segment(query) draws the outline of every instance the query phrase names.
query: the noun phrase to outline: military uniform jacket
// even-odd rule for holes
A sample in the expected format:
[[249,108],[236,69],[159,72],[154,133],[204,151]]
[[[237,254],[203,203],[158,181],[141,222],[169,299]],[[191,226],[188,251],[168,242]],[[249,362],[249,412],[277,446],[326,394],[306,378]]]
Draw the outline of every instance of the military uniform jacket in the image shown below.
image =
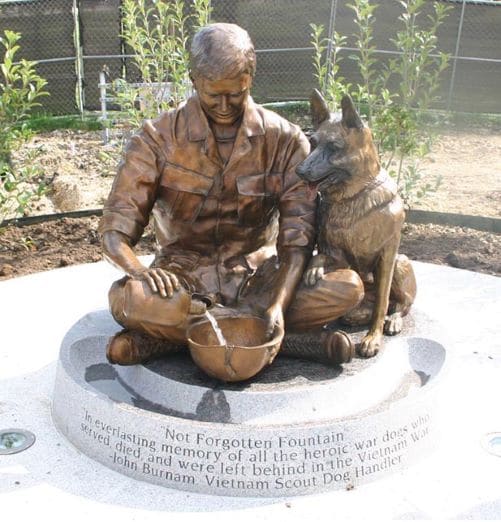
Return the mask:
[[158,246],[154,264],[177,273],[190,291],[211,295],[224,305],[234,301],[242,286],[262,263],[277,251],[289,247],[312,248],[314,239],[315,200],[295,172],[296,165],[305,158],[309,150],[309,144],[299,128],[274,113],[259,106],[249,97],[229,160],[225,165],[219,155],[215,139],[196,95],[176,109],[165,113],[155,120],[146,121],[141,131],[130,139],[103,212],[100,228],[101,233],[112,230],[125,234],[133,245],[138,241],[152,214]]

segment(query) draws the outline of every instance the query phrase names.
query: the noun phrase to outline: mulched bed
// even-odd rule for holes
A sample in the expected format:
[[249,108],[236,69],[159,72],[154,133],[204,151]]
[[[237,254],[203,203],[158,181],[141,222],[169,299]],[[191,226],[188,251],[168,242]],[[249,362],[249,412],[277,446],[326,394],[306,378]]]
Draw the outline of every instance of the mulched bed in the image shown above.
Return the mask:
[[[19,226],[7,226],[0,230],[0,281],[11,278],[75,264],[98,262],[103,259],[97,229],[99,218],[95,217],[74,219],[68,218],[31,225]],[[450,266],[493,275],[501,276],[501,235],[459,227],[449,227],[429,224],[425,225],[405,224],[403,231],[400,252],[406,254],[410,259]],[[153,253],[154,241],[152,233],[148,231],[135,249],[138,254]]]

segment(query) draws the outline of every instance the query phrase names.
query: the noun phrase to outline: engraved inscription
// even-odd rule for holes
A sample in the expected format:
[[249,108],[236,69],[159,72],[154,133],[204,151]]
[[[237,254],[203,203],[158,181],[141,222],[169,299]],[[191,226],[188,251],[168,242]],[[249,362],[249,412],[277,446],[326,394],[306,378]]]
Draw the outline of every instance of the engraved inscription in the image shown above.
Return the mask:
[[417,416],[407,423],[387,429],[376,428],[372,437],[341,430],[324,430],[312,435],[303,430],[281,432],[277,430],[262,431],[268,436],[259,437],[246,435],[238,436],[224,436],[224,429],[216,435],[208,430],[184,430],[171,425],[163,426],[156,437],[109,422],[84,409],[80,427],[85,439],[104,448],[112,466],[133,475],[153,478],[168,485],[204,486],[215,491],[242,490],[291,492],[326,487],[338,483],[349,488],[363,479],[375,477],[403,464],[409,451],[429,437],[430,416],[426,414]]

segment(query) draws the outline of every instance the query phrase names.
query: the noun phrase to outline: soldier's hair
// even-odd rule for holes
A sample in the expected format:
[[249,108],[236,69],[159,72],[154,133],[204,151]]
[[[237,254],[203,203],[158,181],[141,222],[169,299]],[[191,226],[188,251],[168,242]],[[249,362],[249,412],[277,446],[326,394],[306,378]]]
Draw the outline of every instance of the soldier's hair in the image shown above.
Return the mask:
[[254,47],[249,35],[246,31],[237,25],[224,23],[214,23],[206,26],[197,31],[192,42],[190,54],[190,73],[192,78],[203,77],[213,81],[228,78],[234,78],[240,74],[247,73],[253,76],[256,68],[256,57]]

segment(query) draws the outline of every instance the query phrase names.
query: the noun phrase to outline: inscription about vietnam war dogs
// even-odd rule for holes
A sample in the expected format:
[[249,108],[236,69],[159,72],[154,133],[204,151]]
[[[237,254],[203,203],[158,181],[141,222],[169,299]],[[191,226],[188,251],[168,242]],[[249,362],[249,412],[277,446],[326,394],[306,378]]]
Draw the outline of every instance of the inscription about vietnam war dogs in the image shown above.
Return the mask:
[[216,491],[233,490],[245,490],[285,492],[290,490],[328,487],[334,483],[350,485],[362,480],[374,478],[402,465],[408,452],[429,436],[429,414],[418,415],[409,422],[395,427],[379,430],[377,435],[363,437],[340,431],[324,431],[313,434],[269,432],[269,436],[257,437],[252,435],[232,436],[216,435],[200,430],[187,431],[167,425],[163,426],[155,438],[123,426],[113,424],[84,409],[80,429],[85,438],[105,451],[111,467],[135,477],[173,485],[202,486]]

